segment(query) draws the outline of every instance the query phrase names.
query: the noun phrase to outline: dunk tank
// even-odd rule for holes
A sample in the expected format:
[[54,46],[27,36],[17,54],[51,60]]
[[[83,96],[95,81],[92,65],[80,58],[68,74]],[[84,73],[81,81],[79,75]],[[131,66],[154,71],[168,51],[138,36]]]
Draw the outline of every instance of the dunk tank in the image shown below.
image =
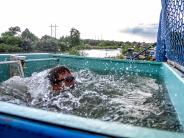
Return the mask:
[[[184,64],[184,27],[183,23],[184,15],[184,4],[182,0],[162,0],[162,7],[159,26],[157,44],[157,62],[126,60],[94,58],[47,53],[11,54],[0,54],[0,137],[28,137],[32,138],[43,137],[129,137],[153,138],[157,137],[178,138],[184,138],[184,78],[184,72],[183,68]],[[76,84],[75,88],[66,90],[60,93],[54,93],[51,88],[47,76],[50,69],[62,65],[70,69],[76,80]]]

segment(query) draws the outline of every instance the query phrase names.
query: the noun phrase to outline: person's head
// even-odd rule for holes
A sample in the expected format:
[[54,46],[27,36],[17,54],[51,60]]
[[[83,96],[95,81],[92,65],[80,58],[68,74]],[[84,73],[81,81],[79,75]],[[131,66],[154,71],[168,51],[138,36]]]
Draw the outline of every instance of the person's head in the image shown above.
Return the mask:
[[64,90],[65,87],[74,87],[75,81],[75,80],[69,69],[63,66],[58,66],[60,67],[56,67],[52,69],[51,70],[49,73],[48,77],[53,88],[53,90],[57,91]]

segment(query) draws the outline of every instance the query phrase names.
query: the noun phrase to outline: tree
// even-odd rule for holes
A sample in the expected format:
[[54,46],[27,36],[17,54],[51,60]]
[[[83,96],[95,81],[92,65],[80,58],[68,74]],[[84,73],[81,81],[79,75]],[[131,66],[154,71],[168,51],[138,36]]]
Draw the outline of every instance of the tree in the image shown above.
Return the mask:
[[17,27],[11,27],[10,26],[9,31],[7,31],[1,34],[2,38],[1,36],[0,45],[0,52],[18,52],[22,51],[22,48],[20,48],[21,42],[22,44],[22,40],[19,36],[15,36],[19,31],[20,33],[20,27],[16,26]]
[[45,36],[42,36],[41,40],[50,40],[51,39],[53,40],[56,39],[48,35],[43,35]]
[[73,46],[71,47],[76,46],[80,44],[80,33],[77,29],[73,28],[72,28],[70,32],[71,46]]
[[24,40],[28,40],[32,42],[34,42],[38,40],[38,37],[34,35],[34,34],[29,31],[30,30],[26,28],[23,32],[22,31],[21,38]]
[[7,31],[7,32],[2,33],[1,36],[4,37],[10,36],[14,36],[11,32]]
[[[2,42],[6,44],[12,45],[16,45],[20,46],[20,45],[22,42],[21,38],[17,36],[14,36],[10,34],[8,35],[9,34],[5,32],[1,39]],[[5,36],[5,34],[6,34],[6,35]]]
[[0,36],[0,44],[3,43],[3,40]]
[[37,37],[32,33],[29,31],[30,30],[26,28],[22,33],[21,35],[22,41],[21,47],[25,50],[23,51],[29,52],[27,51],[32,51],[33,49],[33,45],[38,41],[38,37]]
[[64,36],[66,37],[62,36],[61,38],[60,36],[59,43],[59,47],[61,51],[65,51],[69,49],[70,45],[70,41],[71,43],[70,39],[71,41],[70,36]]
[[21,44],[21,48],[26,52],[29,52],[33,50],[32,46],[32,42],[29,40],[23,40]]
[[11,35],[15,35],[19,32],[21,32],[20,27],[16,26],[15,27],[11,27],[9,28],[9,32],[13,34]]
[[21,52],[22,50],[23,49],[15,45],[8,45],[3,43],[1,44],[0,45],[0,53],[5,52],[9,52],[7,53],[12,52]]
[[41,51],[50,52],[54,52],[58,51],[59,47],[58,48],[58,43],[57,39],[54,38],[47,35],[44,36],[40,39],[42,40],[39,40],[36,44],[36,49]]
[[10,45],[16,45],[20,46],[20,45],[22,41],[20,37],[14,35],[16,35],[19,31],[20,33],[20,27],[16,26],[15,27],[11,27],[10,26],[9,31],[7,31],[1,34],[2,37],[1,38],[2,43]]
[[59,42],[59,44],[58,45],[61,52],[65,51],[69,49],[69,44],[66,42],[67,43],[63,42]]

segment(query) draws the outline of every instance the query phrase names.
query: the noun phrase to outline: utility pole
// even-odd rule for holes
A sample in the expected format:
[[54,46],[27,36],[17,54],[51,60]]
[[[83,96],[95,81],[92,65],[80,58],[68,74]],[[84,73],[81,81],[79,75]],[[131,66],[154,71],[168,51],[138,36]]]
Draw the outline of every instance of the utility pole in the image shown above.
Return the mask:
[[53,26],[55,29],[55,37],[56,39],[56,34],[58,33],[56,33],[58,25],[57,27],[55,23],[55,26]]
[[[57,27],[58,27],[55,23],[55,25],[50,24],[52,25],[48,27],[52,28],[51,29],[51,37],[53,37],[53,32],[54,34],[55,39],[57,35]],[[54,31],[53,29],[54,27]]]
[[51,26],[49,26],[51,29],[51,38],[52,36],[52,27],[53,27],[51,23]]

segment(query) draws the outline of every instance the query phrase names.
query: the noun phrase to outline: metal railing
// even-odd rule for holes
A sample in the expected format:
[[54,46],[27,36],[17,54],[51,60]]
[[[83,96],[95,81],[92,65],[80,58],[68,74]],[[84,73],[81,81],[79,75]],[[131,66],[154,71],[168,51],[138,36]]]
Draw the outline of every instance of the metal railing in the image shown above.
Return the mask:
[[148,47],[143,50],[134,56],[130,58],[132,59],[130,60],[133,60],[138,57],[138,56],[142,54],[154,46],[152,45]]
[[23,68],[21,61],[22,60],[19,60],[15,61],[4,61],[0,62],[0,65],[7,64],[17,64],[19,68],[19,73],[21,77],[24,77],[24,73]]

